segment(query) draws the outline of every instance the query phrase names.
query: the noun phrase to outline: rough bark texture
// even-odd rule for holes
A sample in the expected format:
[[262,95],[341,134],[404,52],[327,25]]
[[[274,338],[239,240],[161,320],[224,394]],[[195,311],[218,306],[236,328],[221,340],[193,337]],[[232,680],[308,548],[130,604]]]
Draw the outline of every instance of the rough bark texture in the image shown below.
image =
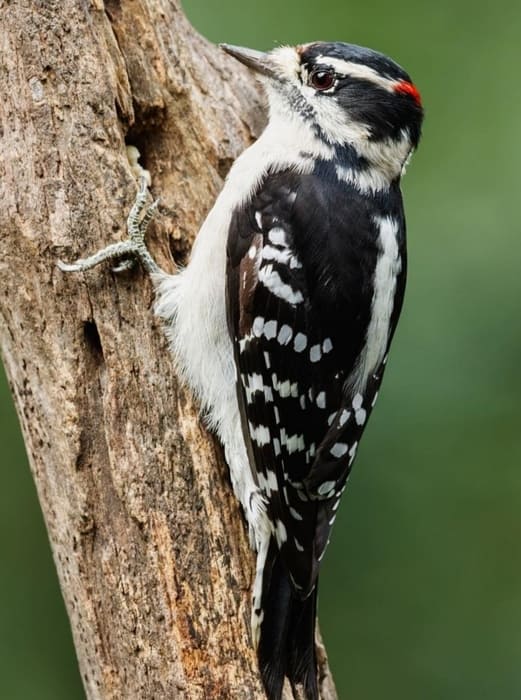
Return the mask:
[[[125,143],[137,146],[153,178],[153,194],[161,194],[163,216],[150,227],[149,244],[157,260],[167,270],[183,259],[234,158],[261,130],[264,111],[262,96],[248,72],[195,33],[174,0],[0,0],[0,135],[2,142],[0,232],[0,341],[69,614],[86,693],[89,699],[214,698],[263,698],[249,635],[250,594],[253,566],[241,514],[232,493],[220,451],[202,426],[188,392],[179,386],[161,328],[152,313],[152,288],[140,270],[117,276],[106,266],[83,275],[65,275],[56,268],[56,259],[72,260],[125,237],[125,219],[136,192],[136,181],[126,158]],[[335,693],[324,656],[321,660],[322,698],[330,700]]]

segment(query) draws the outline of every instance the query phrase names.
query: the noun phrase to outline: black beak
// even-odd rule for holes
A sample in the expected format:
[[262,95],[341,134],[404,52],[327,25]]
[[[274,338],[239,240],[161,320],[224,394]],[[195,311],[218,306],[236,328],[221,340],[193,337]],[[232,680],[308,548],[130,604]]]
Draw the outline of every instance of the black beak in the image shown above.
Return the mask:
[[226,52],[251,69],[260,74],[269,77],[276,77],[276,68],[268,53],[258,51],[246,48],[234,46],[226,44],[220,44],[220,47]]

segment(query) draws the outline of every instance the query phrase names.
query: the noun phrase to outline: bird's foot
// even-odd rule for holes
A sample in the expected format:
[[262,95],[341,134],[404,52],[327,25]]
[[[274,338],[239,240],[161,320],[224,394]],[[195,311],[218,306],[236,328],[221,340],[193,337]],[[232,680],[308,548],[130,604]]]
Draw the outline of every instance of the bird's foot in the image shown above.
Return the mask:
[[152,257],[147,248],[144,240],[147,228],[159,205],[159,200],[155,200],[148,208],[146,204],[147,194],[147,183],[145,177],[141,177],[140,187],[133,205],[127,219],[128,238],[124,241],[112,244],[106,247],[85,259],[79,259],[72,263],[66,263],[60,260],[57,266],[64,272],[83,272],[92,268],[105,261],[117,261],[113,268],[114,272],[121,272],[133,268],[138,259],[150,275],[159,274],[163,272]]

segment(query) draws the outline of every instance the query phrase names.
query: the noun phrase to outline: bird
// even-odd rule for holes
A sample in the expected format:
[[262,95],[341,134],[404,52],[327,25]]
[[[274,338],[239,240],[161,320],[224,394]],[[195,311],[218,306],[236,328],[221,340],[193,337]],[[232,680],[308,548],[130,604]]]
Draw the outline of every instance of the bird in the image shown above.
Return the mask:
[[221,49],[252,70],[264,85],[269,108],[267,125],[259,138],[236,159],[214,204],[198,234],[187,266],[173,274],[162,272],[148,252],[143,240],[152,209],[142,217],[147,185],[143,183],[129,218],[130,239],[73,264],[60,263],[63,270],[85,270],[106,259],[122,258],[122,269],[136,256],[152,276],[156,292],[156,312],[162,319],[180,374],[195,394],[209,425],[223,445],[232,487],[242,506],[257,561],[253,585],[251,627],[262,680],[268,700],[281,700],[285,679],[308,700],[319,700],[315,638],[319,570],[362,435],[378,395],[403,301],[406,281],[406,229],[400,180],[421,136],[423,113],[421,94],[406,71],[390,58],[374,50],[342,42],[317,42],[279,47],[266,52],[224,44]]

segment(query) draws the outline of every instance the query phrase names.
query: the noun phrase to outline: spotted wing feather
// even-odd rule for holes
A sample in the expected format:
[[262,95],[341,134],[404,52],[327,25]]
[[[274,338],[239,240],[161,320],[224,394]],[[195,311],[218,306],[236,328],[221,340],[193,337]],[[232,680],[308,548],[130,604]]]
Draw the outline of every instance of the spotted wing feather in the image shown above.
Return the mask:
[[307,292],[303,268],[290,244],[288,228],[286,224],[293,201],[292,191],[285,188],[272,191],[273,202],[260,193],[254,207],[237,212],[232,223],[229,242],[228,303],[230,326],[234,336],[238,377],[238,395],[242,411],[243,427],[257,481],[265,496],[275,528],[274,536],[286,560],[294,582],[300,588],[309,588],[315,558],[309,544],[314,540],[317,504],[307,497],[302,483],[312,459],[309,449],[308,430],[302,419],[312,423],[308,394],[308,382],[303,382],[303,376],[295,357],[306,348],[307,313],[304,302]]
[[[371,311],[372,281],[377,253],[378,232],[372,222],[364,199],[336,181],[326,183],[324,178],[286,173],[269,176],[250,203],[234,212],[228,240],[227,297],[230,330],[234,342],[238,372],[238,394],[243,420],[243,429],[257,481],[266,498],[276,541],[296,589],[305,597],[315,585],[318,568],[354,456],[381,379],[383,365],[375,369],[361,394],[356,388],[356,369]],[[335,202],[337,197],[350,197],[349,219],[340,218]]]

